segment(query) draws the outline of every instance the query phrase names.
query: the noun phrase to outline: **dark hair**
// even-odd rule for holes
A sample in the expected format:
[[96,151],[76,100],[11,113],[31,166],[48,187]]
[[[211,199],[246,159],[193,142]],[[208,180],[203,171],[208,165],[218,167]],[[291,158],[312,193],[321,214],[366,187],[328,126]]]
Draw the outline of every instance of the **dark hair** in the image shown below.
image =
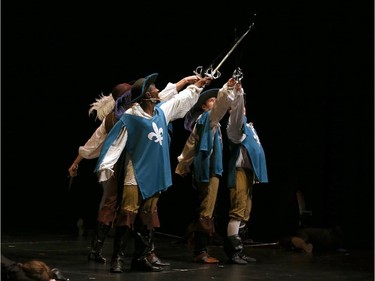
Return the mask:
[[133,83],[123,83],[116,85],[112,90],[112,96],[115,101],[120,97],[126,92],[130,90],[132,86]]

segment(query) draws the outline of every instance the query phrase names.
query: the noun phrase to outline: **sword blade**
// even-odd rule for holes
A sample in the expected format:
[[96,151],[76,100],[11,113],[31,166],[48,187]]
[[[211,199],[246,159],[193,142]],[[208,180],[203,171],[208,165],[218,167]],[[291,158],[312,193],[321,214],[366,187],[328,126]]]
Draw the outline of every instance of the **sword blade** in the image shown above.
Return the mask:
[[70,190],[74,179],[74,177],[69,176],[69,179],[68,190]]
[[254,23],[252,23],[246,32],[237,40],[233,46],[228,52],[225,56],[217,66],[211,73],[212,76],[214,76],[221,66],[226,60],[230,55],[236,48],[249,32],[254,25]]
[[245,245],[247,246],[254,247],[271,246],[276,246],[280,243],[276,242],[264,242],[266,243],[258,242],[254,242],[250,244]]

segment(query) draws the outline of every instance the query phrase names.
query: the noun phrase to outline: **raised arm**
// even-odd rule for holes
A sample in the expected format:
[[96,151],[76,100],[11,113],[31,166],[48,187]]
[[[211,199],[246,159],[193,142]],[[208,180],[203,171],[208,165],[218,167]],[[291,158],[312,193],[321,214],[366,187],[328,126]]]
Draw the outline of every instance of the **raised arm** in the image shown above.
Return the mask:
[[222,88],[218,92],[216,101],[213,106],[211,110],[210,118],[211,124],[210,123],[211,128],[213,128],[217,126],[217,125],[224,116],[230,107],[235,98],[234,87],[236,83],[236,81],[232,78],[230,78],[227,83],[224,84]]
[[243,130],[242,130],[244,114],[245,114],[244,99],[243,90],[241,86],[239,85],[240,86],[236,86],[236,98],[234,103],[233,101],[230,111],[230,115],[228,120],[227,129],[227,135],[229,140],[235,143],[240,143],[243,139]]

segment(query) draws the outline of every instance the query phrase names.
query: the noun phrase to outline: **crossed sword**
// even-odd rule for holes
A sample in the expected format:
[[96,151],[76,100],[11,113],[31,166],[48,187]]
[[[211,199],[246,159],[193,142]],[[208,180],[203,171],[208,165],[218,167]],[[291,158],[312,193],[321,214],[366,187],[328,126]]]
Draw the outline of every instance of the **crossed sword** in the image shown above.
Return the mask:
[[[219,70],[222,65],[241,42],[250,31],[254,25],[254,21],[249,27],[247,31],[237,40],[236,41],[232,48],[231,48],[220,62],[216,67],[214,70],[211,66],[205,70],[203,74],[206,76],[213,77],[211,78],[216,79],[220,77],[221,76],[221,72],[220,74]],[[201,76],[202,78],[203,66],[198,66],[193,72],[197,75]]]

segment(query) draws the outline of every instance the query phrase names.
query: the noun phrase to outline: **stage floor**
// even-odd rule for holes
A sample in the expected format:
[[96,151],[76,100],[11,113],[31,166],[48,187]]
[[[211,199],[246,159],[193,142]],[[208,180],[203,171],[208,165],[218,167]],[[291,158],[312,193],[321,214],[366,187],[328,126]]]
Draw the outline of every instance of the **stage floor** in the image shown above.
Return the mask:
[[112,251],[113,235],[107,238],[103,252],[107,260],[107,264],[98,264],[88,260],[87,256],[90,244],[91,236],[87,235],[80,236],[76,235],[14,234],[10,235],[2,234],[1,248],[2,254],[13,260],[21,262],[33,259],[38,259],[47,263],[51,268],[56,267],[60,269],[62,273],[72,281],[94,280],[99,281],[109,280],[128,281],[156,280],[171,281],[233,280],[238,281],[243,280],[312,281],[374,281],[374,254],[373,249],[347,249],[347,252],[335,252],[315,253],[311,255],[293,252],[281,248],[275,243],[270,242],[263,244],[252,244],[244,246],[247,255],[257,258],[257,263],[242,265],[227,264],[225,255],[222,247],[219,243],[210,246],[209,253],[223,261],[219,264],[215,265],[198,264],[191,261],[192,253],[187,244],[178,237],[158,232],[155,239],[156,251],[158,255],[162,260],[170,262],[171,266],[166,267],[163,272],[138,272],[130,270],[130,265],[132,248],[130,247],[126,254],[126,272],[119,274],[109,273],[109,263]]

